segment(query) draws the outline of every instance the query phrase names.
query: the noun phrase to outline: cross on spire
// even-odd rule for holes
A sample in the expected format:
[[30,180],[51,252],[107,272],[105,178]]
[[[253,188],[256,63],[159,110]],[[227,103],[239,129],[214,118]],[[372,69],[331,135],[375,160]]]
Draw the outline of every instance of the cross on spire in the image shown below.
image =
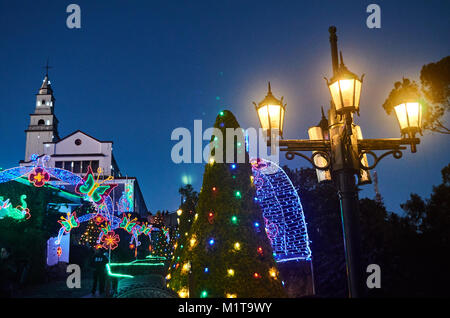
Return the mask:
[[46,76],[48,76],[48,70],[53,67],[49,66],[49,58],[47,58],[47,61],[45,66],[44,67],[46,70]]

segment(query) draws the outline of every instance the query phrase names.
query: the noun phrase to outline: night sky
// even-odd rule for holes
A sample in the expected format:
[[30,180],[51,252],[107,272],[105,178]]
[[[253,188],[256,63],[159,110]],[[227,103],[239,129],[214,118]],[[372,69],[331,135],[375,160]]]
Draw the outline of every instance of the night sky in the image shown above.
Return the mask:
[[[171,131],[177,127],[192,129],[194,119],[202,119],[204,126],[212,126],[218,112],[223,109],[232,110],[243,128],[260,126],[252,101],[260,101],[265,95],[269,79],[275,96],[284,96],[287,103],[284,138],[307,138],[307,127],[318,124],[321,104],[328,108],[330,96],[323,77],[332,77],[328,29],[331,24],[338,28],[338,44],[348,68],[359,75],[365,73],[361,102],[361,117],[355,119],[362,127],[365,138],[400,137],[395,117],[386,115],[381,106],[396,81],[403,76],[418,80],[421,66],[439,60],[450,53],[450,1],[215,1],[79,1],[6,1],[0,0],[0,108],[0,168],[16,167],[25,153],[25,130],[35,106],[35,96],[45,73],[43,67],[49,56],[52,68],[49,73],[56,99],[55,113],[60,122],[59,133],[63,137],[79,129],[101,140],[114,140],[114,155],[123,174],[138,177],[148,208],[153,212],[159,209],[175,210],[179,203],[178,188],[188,179],[200,190],[204,164],[173,164],[169,153],[175,142],[170,140]],[[402,160],[384,159],[377,168],[380,191],[389,210],[401,213],[399,205],[407,200],[411,191],[428,196],[433,186],[441,182],[440,170],[449,162],[449,136],[425,133],[415,155],[405,151]],[[81,30],[67,29],[66,24],[66,6],[74,2],[81,6]],[[366,8],[371,2],[381,5],[381,29],[367,29],[366,24]],[[291,167],[307,166],[306,162],[299,158],[293,161],[281,160]],[[361,193],[362,197],[374,197],[373,185],[366,185]]]

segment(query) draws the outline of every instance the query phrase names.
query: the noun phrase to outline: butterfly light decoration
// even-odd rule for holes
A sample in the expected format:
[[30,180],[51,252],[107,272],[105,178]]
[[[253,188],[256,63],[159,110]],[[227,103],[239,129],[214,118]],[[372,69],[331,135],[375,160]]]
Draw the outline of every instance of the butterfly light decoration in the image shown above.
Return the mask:
[[65,233],[69,233],[71,230],[72,229],[78,227],[80,224],[76,215],[76,212],[70,213],[69,211],[67,214],[67,218],[62,216],[61,215],[61,220],[58,220],[58,223],[60,223]]
[[104,203],[105,199],[118,184],[106,184],[104,183],[113,179],[112,175],[102,181],[98,181],[103,170],[99,167],[97,170],[97,178],[95,178],[92,169],[89,165],[87,173],[83,178],[77,185],[75,191],[79,194],[87,195],[95,204],[100,205]]

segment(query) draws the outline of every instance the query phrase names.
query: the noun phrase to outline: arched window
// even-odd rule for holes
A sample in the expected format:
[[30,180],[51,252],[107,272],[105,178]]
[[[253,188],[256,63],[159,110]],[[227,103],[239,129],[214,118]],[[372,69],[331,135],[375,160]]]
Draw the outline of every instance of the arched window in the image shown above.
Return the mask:
[[45,121],[42,119],[41,118],[38,122],[38,125],[41,126],[45,125]]

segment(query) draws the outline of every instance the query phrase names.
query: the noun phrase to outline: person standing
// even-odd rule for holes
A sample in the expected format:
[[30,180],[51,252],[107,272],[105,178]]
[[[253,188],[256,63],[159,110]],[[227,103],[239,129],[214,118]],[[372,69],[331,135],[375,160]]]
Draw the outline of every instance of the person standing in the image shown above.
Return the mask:
[[99,285],[99,293],[100,295],[104,294],[105,288],[105,283],[106,271],[105,267],[108,261],[106,256],[102,253],[101,249],[97,249],[93,257],[92,261],[92,265],[94,269],[93,278],[93,282],[92,295],[95,296],[97,288],[97,281]]

